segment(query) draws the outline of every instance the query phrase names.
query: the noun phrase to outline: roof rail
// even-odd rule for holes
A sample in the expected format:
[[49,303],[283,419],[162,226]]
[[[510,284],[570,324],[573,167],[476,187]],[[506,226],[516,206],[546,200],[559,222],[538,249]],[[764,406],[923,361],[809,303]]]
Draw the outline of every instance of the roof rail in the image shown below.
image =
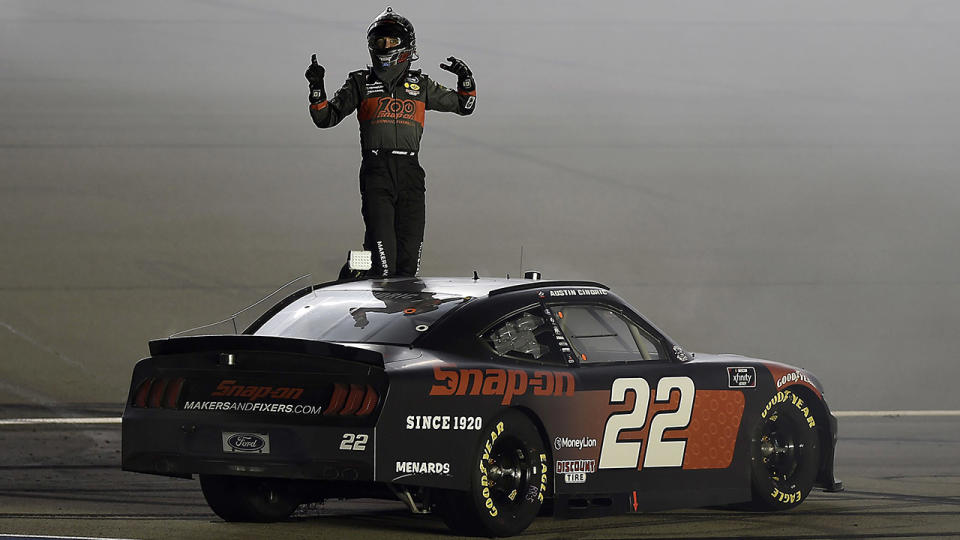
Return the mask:
[[533,289],[540,289],[558,287],[587,287],[600,288],[606,290],[611,290],[608,286],[597,282],[589,281],[559,281],[538,280],[493,290],[488,293],[490,297],[501,294]]

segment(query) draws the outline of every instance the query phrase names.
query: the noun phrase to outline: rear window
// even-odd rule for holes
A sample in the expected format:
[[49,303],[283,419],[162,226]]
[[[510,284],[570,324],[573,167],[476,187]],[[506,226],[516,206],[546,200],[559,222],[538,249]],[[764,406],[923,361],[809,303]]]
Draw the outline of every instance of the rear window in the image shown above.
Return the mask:
[[326,341],[376,343],[402,345],[409,345],[444,315],[464,301],[464,297],[435,293],[338,290],[334,291],[316,290],[291,303],[263,324],[254,334]]

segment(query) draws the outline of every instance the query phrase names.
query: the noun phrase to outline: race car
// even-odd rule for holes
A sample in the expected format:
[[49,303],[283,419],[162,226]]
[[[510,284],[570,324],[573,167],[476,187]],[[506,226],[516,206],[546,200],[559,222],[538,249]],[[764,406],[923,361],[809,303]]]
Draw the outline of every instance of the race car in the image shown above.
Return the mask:
[[129,471],[198,479],[211,509],[225,520],[266,522],[287,519],[299,505],[331,498],[399,498],[415,513],[437,512],[458,533],[508,537],[524,530],[540,514],[562,518],[741,503],[764,510],[783,511],[804,502],[814,485],[834,492],[843,488],[833,473],[838,424],[824,400],[822,385],[809,371],[783,364],[733,355],[690,354],[603,284],[585,281],[473,278],[397,278],[342,281],[304,287],[273,306],[241,333],[158,339],[149,343],[151,356],[136,363],[122,422],[122,469]]

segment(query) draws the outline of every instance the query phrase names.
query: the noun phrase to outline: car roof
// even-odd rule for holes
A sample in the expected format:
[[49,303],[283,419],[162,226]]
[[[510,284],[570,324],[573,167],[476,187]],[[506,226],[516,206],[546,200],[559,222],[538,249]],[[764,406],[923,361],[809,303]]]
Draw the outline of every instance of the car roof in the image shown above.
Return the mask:
[[411,277],[395,277],[393,278],[330,282],[302,288],[285,297],[263,313],[244,330],[245,334],[253,333],[267,321],[289,305],[310,292],[319,291],[341,293],[381,293],[394,294],[398,293],[415,294],[420,293],[444,295],[449,297],[476,298],[494,297],[500,294],[530,290],[553,289],[560,287],[599,289],[610,290],[607,286],[596,282],[573,280],[544,280],[492,278],[432,277],[415,278]]
[[333,291],[358,291],[403,292],[411,293],[422,292],[468,297],[494,296],[503,293],[533,289],[559,287],[588,287],[609,290],[608,286],[592,281],[570,280],[546,280],[491,278],[429,277],[417,278],[407,277],[381,279],[370,279],[336,283],[324,286],[322,290]]

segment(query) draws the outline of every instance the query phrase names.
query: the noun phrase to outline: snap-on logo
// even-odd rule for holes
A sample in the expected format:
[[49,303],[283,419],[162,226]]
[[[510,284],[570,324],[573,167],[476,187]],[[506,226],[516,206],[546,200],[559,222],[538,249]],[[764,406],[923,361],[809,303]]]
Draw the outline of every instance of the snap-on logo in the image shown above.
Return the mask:
[[235,397],[246,398],[250,401],[255,401],[263,398],[278,399],[299,400],[304,390],[302,387],[281,387],[246,385],[238,385],[236,380],[222,380],[210,395],[216,397]]
[[227,439],[227,444],[236,451],[241,452],[258,452],[264,448],[266,444],[265,440],[256,434],[242,433],[238,433],[231,436]]
[[536,371],[530,376],[526,371],[513,369],[507,370],[497,368],[479,369],[444,369],[434,366],[434,376],[438,384],[432,385],[429,394],[433,396],[469,395],[502,396],[501,405],[509,405],[513,397],[526,394],[530,388],[535,396],[550,396],[573,395],[575,388],[575,381],[573,375],[565,372]]
[[416,110],[415,100],[403,100],[388,97],[380,99],[379,105],[376,118],[386,117],[389,118],[403,118],[412,120]]
[[358,111],[358,117],[360,121],[370,121],[376,123],[385,122],[407,124],[416,123],[422,125],[425,117],[425,102],[411,99],[399,99],[391,97],[385,97],[375,98],[371,97],[363,100]]

